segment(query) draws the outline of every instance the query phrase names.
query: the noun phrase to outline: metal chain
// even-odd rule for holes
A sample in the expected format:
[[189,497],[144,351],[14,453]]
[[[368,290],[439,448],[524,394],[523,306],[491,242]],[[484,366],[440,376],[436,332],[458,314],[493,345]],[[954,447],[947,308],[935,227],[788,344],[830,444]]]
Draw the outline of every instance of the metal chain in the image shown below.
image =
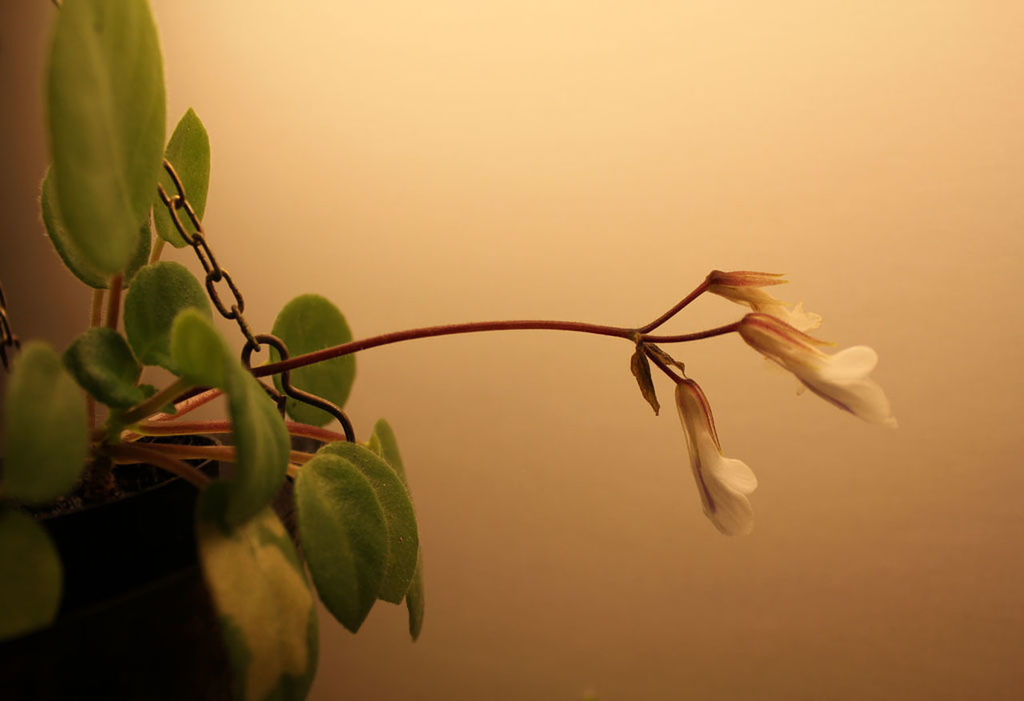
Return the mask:
[[16,350],[20,348],[20,340],[12,331],[8,317],[6,306],[6,300],[3,289],[2,284],[0,284],[0,361],[5,371],[10,371],[10,360],[8,356],[8,348],[12,348]]
[[[271,334],[254,335],[243,315],[245,307],[244,298],[228,271],[220,266],[207,241],[200,220],[188,199],[183,184],[171,163],[164,158],[163,166],[173,182],[176,194],[168,195],[162,184],[158,183],[158,193],[168,212],[177,231],[193,249],[206,274],[205,284],[209,297],[222,317],[236,322],[245,340],[241,356],[246,368],[251,369],[251,355],[264,344],[272,346],[284,361],[289,358],[289,352],[283,340]],[[280,374],[280,383],[287,396],[330,413],[341,425],[348,441],[355,442],[355,435],[351,423],[340,407],[327,400],[292,386],[289,371]],[[285,409],[285,396],[272,387],[261,382],[263,387],[275,402],[283,415]],[[229,306],[225,304],[217,287],[218,283],[224,283],[234,300]],[[179,214],[181,210],[185,212],[194,231],[189,233]]]

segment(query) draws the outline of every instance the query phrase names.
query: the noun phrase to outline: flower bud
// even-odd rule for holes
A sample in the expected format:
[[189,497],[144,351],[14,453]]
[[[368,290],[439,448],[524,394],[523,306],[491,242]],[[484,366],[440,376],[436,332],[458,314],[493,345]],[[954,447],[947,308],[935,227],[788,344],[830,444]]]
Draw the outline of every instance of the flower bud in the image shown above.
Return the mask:
[[798,304],[791,309],[782,301],[761,288],[769,286],[788,283],[780,274],[746,271],[735,271],[727,272],[714,270],[707,277],[708,291],[740,304],[750,307],[753,311],[771,315],[802,331],[819,327],[822,320],[820,316],[803,310],[802,304]]

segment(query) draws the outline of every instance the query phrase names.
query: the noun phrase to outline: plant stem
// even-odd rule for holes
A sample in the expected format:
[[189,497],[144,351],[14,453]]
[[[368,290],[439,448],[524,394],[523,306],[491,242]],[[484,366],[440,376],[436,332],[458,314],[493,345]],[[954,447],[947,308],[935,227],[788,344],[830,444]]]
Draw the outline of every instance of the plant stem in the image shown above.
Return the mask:
[[274,374],[375,347],[422,338],[489,331],[524,330],[556,330],[596,334],[633,340],[636,331],[628,328],[591,324],[583,322],[540,320],[469,322],[404,330],[358,340],[290,358],[286,360],[253,368],[251,373],[257,377]]
[[112,329],[116,330],[118,325],[120,308],[120,303],[123,284],[123,275],[119,273],[113,276],[110,282],[109,294],[107,302],[106,326]]
[[[90,328],[94,328],[100,326],[104,294],[104,290],[100,288],[92,291],[90,307]],[[90,393],[85,392],[88,420],[88,424],[90,431],[95,430],[97,419],[97,406],[94,398]]]
[[143,402],[128,410],[117,419],[122,425],[129,425],[142,420],[161,409],[165,405],[173,402],[175,398],[193,386],[183,378],[178,378],[173,383]]
[[92,290],[90,309],[90,327],[97,327],[101,325],[101,317],[105,290],[101,288]]
[[135,445],[108,445],[103,448],[104,452],[116,462],[121,463],[143,462],[153,464],[186,480],[201,489],[210,483],[210,478],[184,461],[171,456],[169,451],[164,450],[167,446],[163,446],[159,449],[152,447]]
[[159,236],[157,236],[154,245],[153,245],[148,263],[152,264],[156,262],[160,259],[166,240]]
[[735,332],[740,327],[740,321],[732,323],[698,332],[684,334],[663,336],[651,335],[641,335],[641,340],[647,342],[659,344],[668,343],[676,343],[694,341]]
[[[227,420],[210,420],[208,421],[180,422],[146,421],[136,424],[133,428],[134,432],[143,435],[186,435],[231,433],[233,424]],[[341,433],[302,423],[286,421],[285,425],[290,435],[300,437],[306,437],[326,442],[346,441],[346,436]]]
[[151,419],[154,421],[167,421],[180,418],[186,414],[209,402],[223,394],[222,390],[214,388],[202,391],[184,400],[178,402],[174,405],[176,410],[174,414],[164,413],[158,414]]
[[707,290],[709,283],[706,277],[699,285],[678,303],[659,317],[637,330],[641,334],[645,334],[657,328],[666,322]]

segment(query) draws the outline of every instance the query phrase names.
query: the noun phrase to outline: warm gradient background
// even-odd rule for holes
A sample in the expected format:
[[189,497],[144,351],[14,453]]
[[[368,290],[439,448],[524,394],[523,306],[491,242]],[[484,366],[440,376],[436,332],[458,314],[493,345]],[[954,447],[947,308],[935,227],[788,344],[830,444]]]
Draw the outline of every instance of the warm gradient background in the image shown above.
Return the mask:
[[[212,135],[213,169],[206,223],[215,251],[247,295],[249,320],[263,331],[290,296],[312,290],[335,299],[359,336],[427,324],[490,318],[557,318],[639,326],[679,299],[712,268],[785,271],[793,282],[780,293],[825,316],[821,335],[838,343],[873,345],[901,427],[896,432],[865,425],[794,387],[733,336],[678,350],[713,402],[725,452],[748,462],[760,477],[753,536],[721,537],[701,514],[668,384],[657,380],[667,410],[654,418],[628,371],[629,345],[613,339],[535,332],[444,338],[365,352],[348,409],[361,433],[385,415],[399,435],[421,519],[428,604],[423,638],[408,642],[404,609],[379,603],[357,637],[325,617],[315,699],[578,699],[589,690],[603,699],[1007,699],[1024,697],[1024,580],[1022,303],[1024,204],[1024,4],[1009,1],[601,2],[500,1],[247,3],[153,0],[165,56],[169,128],[193,105]],[[4,0],[0,17],[0,207],[4,220],[0,265],[17,331],[65,345],[87,316],[88,296],[49,252],[36,215],[36,189],[47,161],[40,85],[52,6]],[[690,331],[738,318],[740,308],[708,298],[669,328]]]

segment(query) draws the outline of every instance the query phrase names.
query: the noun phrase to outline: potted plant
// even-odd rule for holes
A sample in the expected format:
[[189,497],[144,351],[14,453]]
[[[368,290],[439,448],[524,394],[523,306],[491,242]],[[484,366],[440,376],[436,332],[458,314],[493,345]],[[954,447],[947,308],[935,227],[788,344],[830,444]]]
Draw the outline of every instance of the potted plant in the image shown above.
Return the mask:
[[[185,534],[200,563],[195,588],[164,577],[153,601],[131,600],[127,619],[166,604],[185,589],[197,595],[180,604],[208,610],[215,641],[198,656],[228,671],[205,691],[243,698],[304,698],[316,669],[317,597],[343,626],[356,632],[378,599],[408,607],[410,635],[418,637],[424,614],[422,558],[414,509],[394,431],[381,419],[368,435],[358,435],[343,410],[355,375],[354,353],[383,345],[439,335],[525,329],[550,329],[623,339],[630,345],[630,368],[646,401],[659,412],[651,365],[671,379],[700,502],[712,525],[729,536],[750,532],[755,476],[743,462],[724,456],[707,397],[664,346],[734,333],[829,402],[874,424],[895,425],[885,393],[869,377],[878,357],[864,345],[827,355],[808,333],[821,319],[777,300],[766,289],[784,281],[777,274],[713,271],[680,301],[651,322],[632,328],[549,320],[486,321],[411,329],[355,341],[338,307],[317,295],[303,295],[285,304],[269,334],[249,327],[241,287],[222,264],[231,254],[211,248],[202,226],[210,164],[209,139],[198,115],[188,110],[167,139],[163,73],[156,28],[145,0],[66,0],[57,16],[46,79],[52,165],[43,180],[40,199],[45,230],[70,272],[93,290],[92,325],[60,352],[42,340],[19,342],[0,293],[0,359],[8,370],[0,512],[0,640],[28,641],[60,622],[64,567],[45,510],[76,509],[82,499],[123,504],[124,480],[173,474],[178,496],[169,500],[171,536]],[[664,336],[657,330],[704,293],[717,295],[751,308],[741,319],[703,331]],[[160,261],[166,244],[193,249],[204,272],[202,281],[178,263]],[[283,490],[294,495],[296,527],[291,536],[273,504]],[[227,416],[221,420],[193,421],[191,413],[219,396],[227,401]],[[237,324],[241,353],[213,326],[214,313]],[[139,383],[144,367],[161,368],[169,378],[157,387]],[[182,442],[182,436],[222,435],[226,444]],[[114,530],[133,531],[123,512],[111,518]],[[221,475],[196,461],[221,461],[232,466]],[[253,353],[269,348],[272,362],[253,366]],[[39,643],[32,653],[45,656],[53,650]],[[105,538],[81,532],[85,540],[105,542]]]

